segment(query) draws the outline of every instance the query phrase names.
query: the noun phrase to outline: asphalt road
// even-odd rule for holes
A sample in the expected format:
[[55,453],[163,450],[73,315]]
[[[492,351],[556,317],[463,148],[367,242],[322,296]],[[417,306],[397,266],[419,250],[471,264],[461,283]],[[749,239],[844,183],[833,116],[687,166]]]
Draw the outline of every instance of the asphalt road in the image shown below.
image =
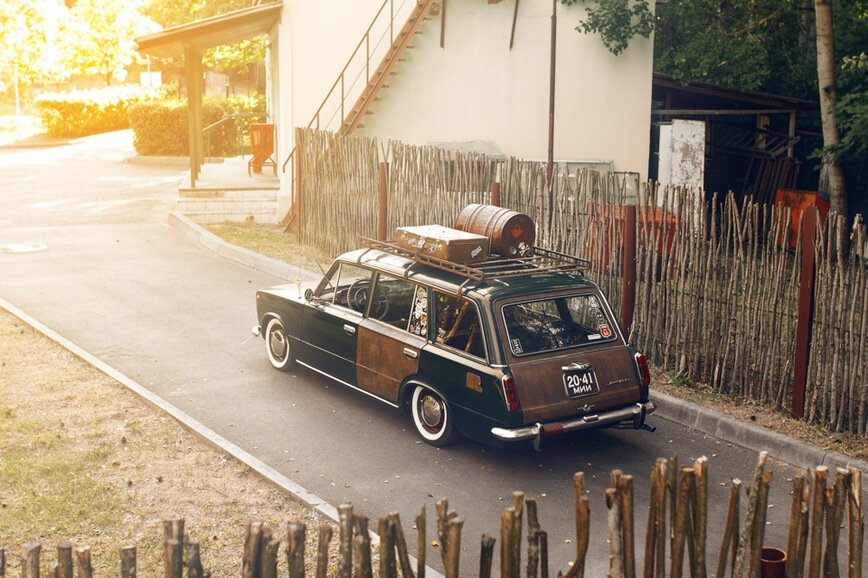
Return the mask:
[[[255,323],[254,290],[285,281],[215,255],[166,223],[174,206],[183,167],[132,164],[123,161],[134,155],[129,132],[93,137],[61,148],[0,150],[0,296],[331,504],[353,503],[356,511],[373,518],[398,510],[407,529],[421,506],[427,506],[429,542],[433,535],[434,503],[444,496],[464,520],[462,575],[476,574],[481,534],[499,537],[501,513],[517,489],[538,500],[541,527],[548,532],[552,575],[566,567],[574,554],[573,473],[584,470],[590,498],[592,527],[587,576],[603,576],[608,569],[604,492],[613,468],[634,475],[638,553],[643,551],[649,471],[657,457],[677,456],[684,465],[705,454],[709,460],[709,562],[717,558],[731,477],[750,483],[757,454],[652,415],[650,422],[658,431],[596,431],[555,440],[538,453],[526,446],[503,450],[468,442],[443,450],[420,443],[407,416],[305,370],[283,375],[269,366],[262,341],[251,337],[250,329]],[[790,501],[790,481],[797,469],[780,462],[769,462],[774,473],[766,533],[766,544],[785,547]],[[441,569],[437,550],[428,549],[428,562]]]

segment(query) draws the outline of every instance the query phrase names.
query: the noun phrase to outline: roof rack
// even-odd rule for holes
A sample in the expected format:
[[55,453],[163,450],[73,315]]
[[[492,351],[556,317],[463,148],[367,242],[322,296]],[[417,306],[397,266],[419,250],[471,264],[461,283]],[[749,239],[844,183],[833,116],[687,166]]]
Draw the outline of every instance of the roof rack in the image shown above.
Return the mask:
[[360,236],[361,245],[369,250],[376,249],[402,257],[478,281],[544,273],[581,273],[591,267],[590,261],[555,251],[535,246],[532,254],[526,257],[512,258],[499,257],[469,264],[459,263],[438,258],[427,254],[417,249],[410,249],[399,246],[393,241],[380,241]]

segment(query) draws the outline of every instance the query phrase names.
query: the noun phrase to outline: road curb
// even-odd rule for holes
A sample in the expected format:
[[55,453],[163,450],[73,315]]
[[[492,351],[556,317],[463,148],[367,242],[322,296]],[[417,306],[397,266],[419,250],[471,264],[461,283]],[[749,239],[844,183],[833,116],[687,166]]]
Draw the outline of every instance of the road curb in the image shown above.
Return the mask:
[[[812,469],[819,465],[825,465],[831,469],[852,467],[868,473],[868,463],[767,429],[666,394],[652,390],[652,397],[657,405],[655,416],[671,421],[754,451],[768,451],[770,456],[801,468]],[[253,267],[279,277],[289,279],[288,270],[309,276],[311,280],[318,280],[318,276],[289,266],[283,262],[256,254],[248,250],[229,244],[176,211],[170,214],[169,221],[172,226],[184,232],[196,242],[222,256]]]
[[810,469],[820,465],[825,465],[831,469],[852,467],[868,473],[868,462],[855,459],[840,453],[822,448],[814,444],[793,438],[765,428],[666,394],[661,392],[652,392],[652,398],[657,404],[658,408],[654,415],[680,424],[754,451],[768,451],[770,456],[801,468]]
[[289,281],[293,281],[298,276],[301,282],[319,281],[321,276],[289,264],[228,243],[177,211],[172,211],[168,218],[169,225],[185,234],[200,246],[228,259]]

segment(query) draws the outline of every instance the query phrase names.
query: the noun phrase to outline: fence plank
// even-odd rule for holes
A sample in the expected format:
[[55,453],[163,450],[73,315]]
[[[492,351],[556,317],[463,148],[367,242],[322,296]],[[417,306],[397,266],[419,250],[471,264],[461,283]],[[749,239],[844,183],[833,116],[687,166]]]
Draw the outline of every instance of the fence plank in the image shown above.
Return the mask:
[[37,543],[29,543],[23,547],[21,559],[22,569],[22,578],[39,578],[40,574],[39,562],[41,549],[41,544]]

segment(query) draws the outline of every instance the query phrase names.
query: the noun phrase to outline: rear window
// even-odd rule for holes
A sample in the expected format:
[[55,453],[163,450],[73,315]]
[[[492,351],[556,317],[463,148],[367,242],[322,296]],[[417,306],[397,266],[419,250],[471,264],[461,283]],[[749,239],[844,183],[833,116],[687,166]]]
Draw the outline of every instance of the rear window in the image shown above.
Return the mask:
[[563,349],[613,340],[616,336],[613,323],[606,312],[599,298],[595,294],[562,296],[504,305],[502,310],[510,349],[514,355],[518,356]]

